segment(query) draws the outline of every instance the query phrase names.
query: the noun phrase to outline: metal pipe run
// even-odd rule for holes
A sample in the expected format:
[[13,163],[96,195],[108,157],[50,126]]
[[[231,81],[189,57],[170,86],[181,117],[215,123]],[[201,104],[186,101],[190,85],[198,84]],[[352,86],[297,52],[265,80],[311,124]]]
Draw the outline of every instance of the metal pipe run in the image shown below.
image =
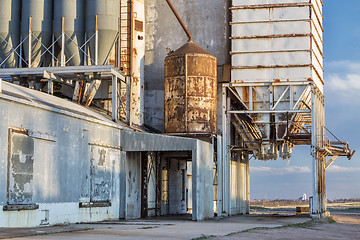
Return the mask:
[[174,14],[177,19],[185,32],[189,39],[187,40],[190,42],[192,41],[192,37],[190,33],[186,27],[184,23],[181,19],[176,10],[170,1],[171,0],[166,0],[166,1]]

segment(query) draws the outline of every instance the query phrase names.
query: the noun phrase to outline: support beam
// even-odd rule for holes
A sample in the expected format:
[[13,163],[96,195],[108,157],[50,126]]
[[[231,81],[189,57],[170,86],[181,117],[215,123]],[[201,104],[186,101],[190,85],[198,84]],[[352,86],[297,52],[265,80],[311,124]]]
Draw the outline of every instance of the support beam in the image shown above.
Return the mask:
[[223,198],[222,194],[223,190],[223,152],[222,154],[223,149],[222,144],[223,144],[223,140],[221,135],[218,135],[217,138],[217,183],[217,193],[216,191],[217,197],[217,216],[221,216],[221,215],[223,211],[222,207],[223,203]]
[[131,109],[130,105],[131,93],[132,77],[130,76],[129,76],[127,77],[126,78],[126,123],[129,124],[130,124],[130,115]]
[[123,74],[116,70],[117,69],[112,68],[111,70],[111,74],[115,76],[119,79],[124,82],[126,82],[126,78]]
[[214,200],[213,179],[213,170],[214,156],[213,145],[209,143],[197,140],[196,143],[196,147],[193,152],[192,157],[192,220],[200,221],[205,219],[214,218],[214,205],[213,198]]
[[247,205],[246,208],[246,214],[250,214],[250,185],[249,168],[249,153],[247,153],[245,154],[246,166],[246,174],[245,172],[246,176],[246,198],[245,200]]
[[48,71],[44,71],[43,74],[43,78],[47,79],[64,84],[69,86],[74,87],[74,84],[72,80],[67,80],[62,78],[56,74],[53,73]]
[[29,17],[29,28],[28,43],[29,43],[28,46],[28,68],[32,68],[32,17]]
[[62,35],[61,39],[62,37],[61,46],[61,66],[64,67],[65,65],[66,60],[65,57],[65,18],[63,15],[62,20]]
[[311,206],[310,214],[312,218],[319,219],[325,218],[327,216],[326,203],[326,192],[325,169],[325,155],[320,151],[324,146],[324,117],[324,99],[322,93],[313,84],[311,91],[311,108],[312,126],[311,151],[313,159],[313,196]]
[[53,94],[53,82],[54,81],[50,80],[48,82],[48,94],[54,95]]
[[80,84],[80,81],[76,81],[75,86],[75,87],[72,99],[75,102],[77,102],[80,97],[82,86],[81,88],[82,81]]
[[90,85],[85,93],[84,98],[85,105],[86,107],[90,106],[92,101],[95,96],[97,91],[99,88],[101,84],[101,80],[93,80],[90,84]]
[[222,184],[221,189],[222,189],[221,196],[217,196],[222,199],[222,205],[217,207],[222,210],[217,212],[219,216],[227,216],[230,212],[230,197],[229,199],[230,193],[230,130],[231,118],[227,111],[230,107],[230,98],[227,93],[227,89],[223,84],[222,91],[222,135],[223,133],[222,142],[222,149],[221,168],[221,173],[219,172],[221,176],[221,180]]
[[118,83],[117,79],[119,79],[115,76],[113,76],[112,79],[112,119],[115,123],[116,122],[119,120],[118,113],[118,107],[119,109],[118,102]]
[[95,65],[98,65],[99,47],[99,38],[98,23],[98,15],[96,15],[96,24],[95,39]]
[[230,110],[232,111],[227,111],[227,113],[248,114],[268,114],[275,113],[273,114],[279,113],[277,114],[294,113],[311,113],[311,110],[260,110],[256,111],[246,110]]
[[235,91],[230,87],[227,88],[231,91],[231,92],[239,101],[245,108],[247,110],[249,110],[248,106],[246,105],[236,91]]
[[340,156],[333,156],[327,161],[329,162],[326,162],[325,167],[325,171],[329,166],[330,168],[331,164]]

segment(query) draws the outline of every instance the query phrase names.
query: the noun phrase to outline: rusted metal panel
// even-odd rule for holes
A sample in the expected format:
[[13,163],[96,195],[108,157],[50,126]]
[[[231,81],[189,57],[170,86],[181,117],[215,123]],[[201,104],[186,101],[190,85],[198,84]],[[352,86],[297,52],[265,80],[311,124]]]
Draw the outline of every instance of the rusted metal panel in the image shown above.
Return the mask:
[[138,31],[143,32],[143,22],[138,20],[135,20],[135,31]]
[[165,122],[165,128],[172,132],[173,131],[186,132],[185,106],[186,102],[185,101],[186,88],[185,81],[185,76],[180,76],[178,77],[171,77],[166,78],[165,85],[165,119],[168,119]]
[[173,53],[166,57],[165,62],[165,132],[170,133],[204,133],[202,132],[216,133],[217,120],[216,115],[217,79],[217,62],[215,58],[192,42],[189,42]]
[[182,56],[178,56],[180,57],[176,57],[166,58],[165,61],[165,78],[177,77],[181,76],[185,76],[185,58]]

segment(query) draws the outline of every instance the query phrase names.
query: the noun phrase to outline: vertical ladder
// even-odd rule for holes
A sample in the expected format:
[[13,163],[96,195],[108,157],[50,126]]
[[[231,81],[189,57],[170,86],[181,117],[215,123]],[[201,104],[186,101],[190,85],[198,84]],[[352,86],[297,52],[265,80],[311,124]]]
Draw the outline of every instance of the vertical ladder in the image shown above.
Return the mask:
[[120,23],[120,31],[119,36],[120,34],[120,70],[126,75],[131,75],[130,71],[131,57],[131,26],[131,11],[132,13],[131,6],[131,1],[133,0],[121,0],[120,5],[120,14],[121,18]]
[[[132,56],[131,58],[132,50],[131,52],[132,44],[132,29],[131,31],[132,25],[131,23],[132,19],[132,0],[120,0],[120,21],[119,44],[120,49],[119,54],[118,65],[117,65],[122,73],[127,76],[131,76],[131,64]],[[130,91],[128,85],[130,83],[125,83],[121,82],[119,88],[119,100],[118,100],[120,104],[118,109],[120,117],[127,122],[128,121],[127,114],[127,109],[130,107],[126,105],[129,104],[127,97],[128,96],[127,91]]]

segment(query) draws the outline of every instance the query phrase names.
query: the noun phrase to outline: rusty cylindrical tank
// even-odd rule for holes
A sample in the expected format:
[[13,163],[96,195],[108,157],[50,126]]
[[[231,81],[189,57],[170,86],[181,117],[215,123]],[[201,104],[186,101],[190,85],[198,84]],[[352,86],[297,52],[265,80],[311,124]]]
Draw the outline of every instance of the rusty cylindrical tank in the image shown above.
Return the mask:
[[168,55],[165,59],[165,133],[216,133],[217,123],[216,115],[217,81],[217,59],[206,51],[191,41],[190,41],[174,52]]

